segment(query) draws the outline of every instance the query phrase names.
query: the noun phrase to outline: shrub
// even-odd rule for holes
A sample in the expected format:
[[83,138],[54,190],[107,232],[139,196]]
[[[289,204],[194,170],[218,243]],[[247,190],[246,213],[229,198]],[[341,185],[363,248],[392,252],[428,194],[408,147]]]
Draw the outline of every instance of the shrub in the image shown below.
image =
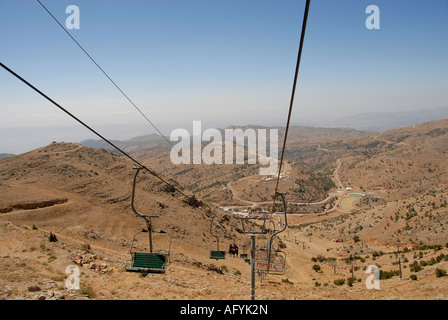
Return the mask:
[[389,271],[384,271],[380,270],[380,279],[383,280],[389,279],[396,275],[399,275],[399,271],[395,270]]
[[80,292],[80,294],[87,296],[89,298],[93,298],[95,295],[92,287],[90,286],[86,286],[88,287],[81,287]]
[[422,245],[417,248],[417,250],[421,250],[420,251],[424,250],[428,250],[433,249],[436,251],[438,251],[442,249],[442,245],[438,244],[439,245]]
[[328,260],[328,259],[320,255],[316,257],[312,257],[311,260],[314,262],[323,262],[327,260]]
[[[183,201],[188,204],[190,206],[194,208],[202,207],[204,204],[203,202],[199,200],[193,195],[186,200]],[[173,188],[166,192],[173,192],[175,191],[174,187],[171,187]]]
[[48,238],[49,241],[52,242],[57,242],[58,240],[56,236],[56,235],[51,232],[50,233],[50,234]]
[[410,274],[410,279],[416,281],[417,279],[417,275],[413,274],[411,276]]
[[351,277],[347,279],[347,282],[348,286],[352,287],[354,285],[352,284],[356,282],[356,278],[355,277]]
[[345,279],[336,279],[335,281],[334,279],[334,284],[338,286],[340,286],[344,284],[345,284]]
[[436,277],[440,278],[441,277],[447,276],[447,274],[446,270],[440,269],[436,269]]
[[411,273],[412,272],[418,272],[422,270],[423,269],[422,266],[419,265],[417,261],[414,261],[413,263],[409,265]]
[[312,267],[315,272],[317,272],[321,271],[321,269],[320,265],[316,264],[314,265],[312,266],[314,267]]

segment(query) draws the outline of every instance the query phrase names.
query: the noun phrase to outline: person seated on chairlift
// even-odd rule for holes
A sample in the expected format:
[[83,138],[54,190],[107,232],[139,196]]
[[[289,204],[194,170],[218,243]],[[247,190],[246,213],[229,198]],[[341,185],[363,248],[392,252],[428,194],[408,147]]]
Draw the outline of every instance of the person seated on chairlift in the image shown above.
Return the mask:
[[233,244],[230,244],[228,253],[233,256],[234,256],[235,252],[235,249]]

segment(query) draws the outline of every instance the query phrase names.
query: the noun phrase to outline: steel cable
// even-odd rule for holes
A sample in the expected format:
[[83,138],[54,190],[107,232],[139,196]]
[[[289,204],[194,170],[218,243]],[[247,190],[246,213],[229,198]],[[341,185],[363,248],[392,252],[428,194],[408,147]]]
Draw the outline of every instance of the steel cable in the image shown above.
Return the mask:
[[132,161],[139,166],[146,170],[161,181],[170,186],[183,195],[188,198],[191,198],[175,186],[164,179],[155,172],[139,162],[129,155],[103,136],[67,110],[53,100],[31,84],[19,75],[9,68],[0,62],[0,66],[20,80],[31,88],[49,101],[81,124],[110,145]]
[[36,0],[47,12],[56,22],[68,35],[78,46],[88,57],[99,69],[110,81],[121,93],[134,107],[148,122],[165,140],[166,141],[173,147],[173,145],[170,140],[167,139],[162,133],[146,116],[137,106],[111,78],[99,65],[89,54],[79,43],[63,26],[46,7],[42,4],[40,0]]
[[304,15],[302,28],[299,48],[296,66],[291,97],[290,102],[288,115],[283,144],[277,179],[276,184],[273,201],[272,214],[275,210],[275,201],[277,197],[278,189],[281,173],[283,162],[286,145],[287,138],[290,122],[294,101],[294,99],[299,70],[302,53],[303,46],[307,23],[309,11],[310,4],[310,0],[307,0]]

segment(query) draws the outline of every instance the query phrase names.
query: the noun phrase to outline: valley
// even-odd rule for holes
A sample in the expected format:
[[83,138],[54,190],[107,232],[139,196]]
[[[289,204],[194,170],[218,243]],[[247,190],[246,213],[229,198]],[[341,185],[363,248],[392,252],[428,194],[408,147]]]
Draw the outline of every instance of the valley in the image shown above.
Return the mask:
[[[173,165],[169,159],[169,150],[158,147],[134,151],[133,156],[182,190],[202,201],[193,207],[186,198],[147,172],[139,176],[136,193],[136,205],[139,211],[155,216],[153,240],[156,253],[171,249],[166,273],[145,275],[125,272],[125,264],[130,258],[129,250],[134,234],[146,226],[144,221],[134,215],[130,206],[132,181],[134,174],[133,163],[104,149],[90,148],[77,143],[55,143],[20,155],[0,159],[0,297],[4,299],[78,299],[211,300],[249,300],[250,267],[244,258],[227,255],[221,260],[210,259],[210,251],[217,249],[216,234],[219,238],[219,250],[226,250],[231,243],[238,244],[241,254],[249,254],[249,237],[241,232],[240,216],[267,214],[277,230],[285,224],[281,214],[270,213],[275,180],[258,175],[259,165]],[[371,134],[357,131],[296,128],[292,132],[279,190],[286,193],[288,228],[276,237],[274,246],[286,255],[285,274],[256,274],[256,298],[269,300],[361,299],[448,299],[448,277],[443,274],[448,267],[448,119]],[[366,282],[371,273],[365,271],[371,264],[381,269],[380,289],[367,289]],[[72,264],[80,270],[80,290],[67,290],[68,268]],[[138,250],[148,251],[147,236],[142,235],[134,244]],[[256,240],[258,250],[266,245],[267,235],[259,235]],[[282,208],[278,199],[274,210],[280,212]],[[259,227],[262,221],[254,220],[253,227]]]

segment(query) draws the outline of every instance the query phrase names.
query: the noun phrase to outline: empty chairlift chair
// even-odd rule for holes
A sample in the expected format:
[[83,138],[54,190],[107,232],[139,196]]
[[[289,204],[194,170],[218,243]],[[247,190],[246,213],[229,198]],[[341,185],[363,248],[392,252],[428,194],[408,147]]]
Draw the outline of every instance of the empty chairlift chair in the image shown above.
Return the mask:
[[215,213],[211,221],[210,229],[210,233],[216,238],[217,244],[217,249],[215,250],[211,250],[210,253],[210,259],[216,259],[214,260],[225,259],[226,257],[226,252],[221,250],[219,250],[219,237],[213,233],[212,226],[213,228],[213,221],[216,215]]
[[150,252],[140,252],[134,250],[134,244],[136,236],[140,233],[144,232],[148,232],[148,230],[143,230],[136,233],[133,239],[130,251],[131,257],[131,261],[126,263],[126,272],[152,273],[165,273],[169,260],[169,250],[165,253],[154,253],[150,247]]
[[[150,273],[164,273],[169,262],[171,239],[171,235],[163,231],[159,232],[167,234],[170,238],[168,250],[162,253],[154,253],[152,243],[152,227],[151,218],[155,218],[158,216],[151,216],[143,215],[135,209],[134,204],[135,187],[137,175],[141,167],[138,167],[135,175],[133,184],[131,206],[136,215],[144,219],[148,229],[144,229],[136,233],[133,238],[130,250],[131,258],[130,262],[126,260],[125,268],[127,272],[138,272],[143,274]],[[139,252],[134,250],[134,244],[136,236],[141,233],[149,233],[149,252]]]

